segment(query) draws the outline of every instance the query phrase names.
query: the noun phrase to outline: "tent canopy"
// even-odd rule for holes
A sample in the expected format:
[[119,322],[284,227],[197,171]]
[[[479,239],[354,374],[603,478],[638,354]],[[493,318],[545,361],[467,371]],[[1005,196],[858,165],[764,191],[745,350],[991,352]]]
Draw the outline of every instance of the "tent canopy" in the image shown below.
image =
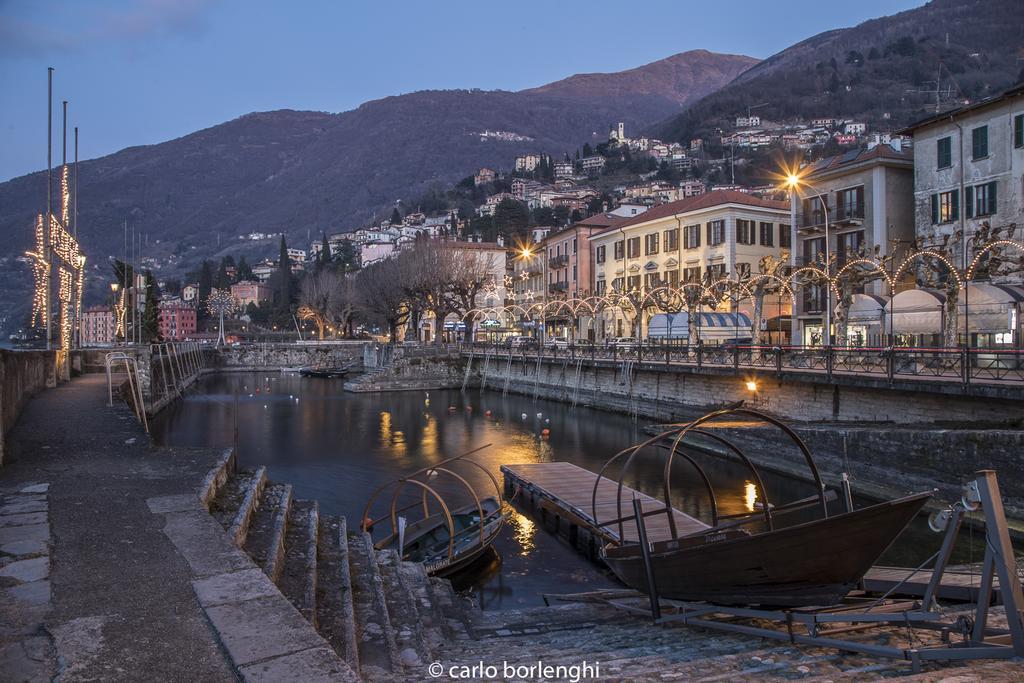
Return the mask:
[[[730,313],[704,312],[697,314],[696,325],[701,328],[701,336],[706,339],[717,338],[749,337],[752,322],[748,316],[742,313]],[[648,336],[652,338],[664,338],[687,339],[689,335],[689,317],[687,311],[673,314],[661,313],[652,316],[648,324]]]
[[856,325],[877,325],[881,323],[881,319],[885,303],[885,299],[879,296],[867,294],[854,294],[848,312],[848,323]]
[[[1024,303],[1024,287],[1013,285],[1000,285],[985,283],[971,283],[957,301],[958,321],[961,332],[968,326],[971,333],[995,333],[1012,331],[1018,323],[1017,315]],[[895,333],[916,334],[941,334],[943,329],[945,294],[936,290],[912,289],[897,293],[892,300],[892,325]],[[883,311],[883,328],[889,332],[890,304],[886,301]]]

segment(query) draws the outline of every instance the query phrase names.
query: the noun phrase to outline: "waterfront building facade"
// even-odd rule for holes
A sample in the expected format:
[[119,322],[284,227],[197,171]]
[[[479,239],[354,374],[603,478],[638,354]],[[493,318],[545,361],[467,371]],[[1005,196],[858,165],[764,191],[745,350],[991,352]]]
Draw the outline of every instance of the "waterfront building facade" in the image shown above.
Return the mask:
[[180,301],[169,301],[160,303],[158,311],[158,328],[160,337],[165,341],[183,341],[196,334],[197,328],[197,312],[195,308]]
[[[810,265],[823,267],[826,254],[833,257],[830,274],[834,275],[848,262],[859,257],[895,255],[897,266],[910,250],[914,235],[913,181],[914,154],[897,143],[858,149],[823,159],[804,170],[803,186],[791,194],[792,249],[791,264],[794,269]],[[884,278],[879,277],[855,288],[848,316],[847,340],[850,345],[880,344],[882,335],[882,313],[888,291]],[[827,308],[826,289],[823,284],[797,288],[793,325],[793,343],[811,346],[823,343],[823,322]],[[826,216],[828,221],[828,243],[826,247]]]
[[[757,273],[760,259],[769,255],[779,260],[789,248],[791,234],[789,205],[783,202],[767,200],[733,190],[718,190],[694,197],[653,207],[646,212],[590,236],[594,265],[593,293],[600,296],[628,293],[640,297],[665,284],[676,289],[683,283],[700,283],[707,276],[713,281],[729,278],[741,280]],[[638,320],[632,319],[618,308],[594,321],[594,336],[598,341],[619,336],[645,335],[648,313],[641,313]]]
[[241,281],[231,286],[230,290],[233,297],[238,301],[240,306],[244,309],[250,304],[254,304],[258,306],[262,301],[267,301],[271,298],[272,294],[270,286],[264,283],[255,281]]

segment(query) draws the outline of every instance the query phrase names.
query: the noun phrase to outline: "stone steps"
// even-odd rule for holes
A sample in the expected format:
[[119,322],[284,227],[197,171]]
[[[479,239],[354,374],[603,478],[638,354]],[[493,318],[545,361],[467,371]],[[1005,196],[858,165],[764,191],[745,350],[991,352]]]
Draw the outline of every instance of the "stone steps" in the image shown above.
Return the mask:
[[209,504],[210,513],[227,531],[233,528],[235,520],[239,515],[247,495],[256,483],[257,475],[261,472],[265,478],[264,467],[257,470],[240,470],[232,474],[219,488]]
[[326,516],[321,519],[318,553],[317,612],[317,628],[338,654],[350,664],[354,670],[359,671],[359,660],[349,558],[347,525],[344,517]]
[[349,558],[353,604],[356,626],[358,654],[361,673],[368,678],[386,678],[402,670],[396,646],[394,630],[390,620],[379,567],[370,536],[364,532],[349,537]]
[[402,665],[408,668],[421,667],[430,661],[431,651],[424,633],[424,626],[417,605],[417,601],[402,576],[401,566],[402,562],[395,551],[387,550],[376,553],[389,617],[393,628],[398,655]]
[[285,484],[270,484],[265,487],[259,506],[252,518],[243,548],[255,562],[276,583],[280,575],[285,552],[284,537],[287,526],[287,519],[292,503],[292,486]]
[[284,535],[285,543],[285,553],[280,575],[277,583],[282,592],[309,622],[316,626],[317,612],[316,606],[317,588],[317,552],[319,536],[319,509],[316,501],[297,500],[292,505],[287,517],[287,528]]

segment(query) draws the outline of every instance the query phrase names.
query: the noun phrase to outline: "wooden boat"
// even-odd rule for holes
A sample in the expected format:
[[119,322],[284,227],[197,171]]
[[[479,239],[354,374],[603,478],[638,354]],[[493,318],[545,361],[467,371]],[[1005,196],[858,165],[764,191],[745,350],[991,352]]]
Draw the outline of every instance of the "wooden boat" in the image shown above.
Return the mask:
[[393,535],[374,545],[378,549],[392,548],[400,551],[403,560],[422,563],[428,574],[442,576],[454,574],[478,559],[491,545],[499,532],[504,520],[500,501],[493,496],[480,500],[483,513],[482,519],[477,504],[470,504],[450,512],[455,534],[451,535],[445,515],[440,512],[406,526],[402,540],[402,548],[398,547],[400,535]]
[[[614,457],[629,456],[622,469],[624,474],[638,452],[648,446],[668,451],[664,480],[665,507],[641,512],[644,520],[671,512],[670,532],[659,538],[648,538],[650,567],[658,597],[730,605],[760,605],[778,607],[819,606],[835,604],[848,594],[919,512],[932,492],[921,493],[837,514],[829,514],[828,497],[808,448],[793,431],[775,418],[741,407],[714,412],[686,425],[678,425]],[[721,433],[701,426],[723,417],[753,418],[780,428],[793,440],[809,466],[819,494],[784,504],[769,503],[759,473],[748,457]],[[753,511],[719,517],[715,492],[692,447],[695,436],[716,442],[751,469],[761,499]],[[710,524],[672,509],[669,476],[673,462],[683,460],[697,469],[709,493],[712,520]],[[612,542],[602,548],[602,557],[617,576],[630,587],[649,593],[644,551],[639,542]],[[623,515],[620,483],[617,518],[601,523],[614,539],[626,538],[625,523],[637,527],[636,515]],[[778,523],[789,512],[811,509],[819,518],[786,526]],[[594,519],[598,519],[594,486]]]
[[303,368],[299,370],[300,376],[305,377],[321,378],[328,379],[345,377],[351,371],[351,366],[341,366],[343,367],[325,368],[312,368],[314,367]]
[[[505,521],[500,487],[492,472],[466,456],[488,446],[484,446],[462,455],[446,459],[382,486],[373,492],[363,511],[362,531],[372,534],[375,528],[385,520],[390,520],[390,532],[382,539],[374,543],[375,549],[396,549],[404,560],[422,563],[429,575],[449,576],[469,566],[491,547]],[[489,478],[495,489],[495,496],[481,497],[466,478],[454,470],[460,464],[475,467]],[[464,490],[472,501],[454,508],[440,492],[437,480],[442,478]],[[389,513],[376,520],[370,518],[374,502],[388,488],[391,492]],[[400,508],[400,495],[411,490],[418,500]],[[410,522],[403,514],[418,508],[422,509],[422,518]],[[431,503],[441,510],[431,513]]]

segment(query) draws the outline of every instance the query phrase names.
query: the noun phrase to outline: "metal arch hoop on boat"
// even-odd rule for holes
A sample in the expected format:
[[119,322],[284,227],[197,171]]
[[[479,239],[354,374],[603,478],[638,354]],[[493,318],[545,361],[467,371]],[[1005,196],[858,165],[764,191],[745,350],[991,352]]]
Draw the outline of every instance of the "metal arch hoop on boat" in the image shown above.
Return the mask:
[[[387,486],[398,484],[398,491],[402,490],[405,484],[412,484],[420,487],[434,496],[442,508],[449,528],[449,548],[448,552],[449,558],[453,555],[454,547],[454,522],[449,509],[443,498],[433,488],[421,481],[414,479],[407,478],[396,482],[391,482],[383,487],[378,488],[364,510],[361,526],[363,532],[367,531],[366,516],[376,496]],[[392,538],[397,532],[397,522],[395,504],[397,497],[397,491],[392,498],[391,518],[392,526]]]
[[[480,519],[480,537],[482,545],[485,541],[485,526],[483,522],[485,518],[483,507],[479,497],[473,488],[466,479],[454,472],[445,468],[433,467],[432,471],[444,472],[461,482],[471,494],[478,510]],[[423,497],[425,518],[428,515],[426,491],[424,491]],[[397,501],[397,491],[392,503],[392,518],[396,515],[395,508]],[[454,529],[451,534],[454,536]]]
[[752,473],[764,500],[764,516],[770,530],[773,526],[770,507],[758,469],[736,445],[721,436],[699,428],[703,424],[727,415],[736,414],[746,415],[777,427],[783,431],[797,446],[810,470],[817,489],[817,495],[824,517],[828,517],[827,502],[823,483],[820,474],[806,445],[794,431],[776,418],[748,408],[736,407],[712,412],[690,423],[676,425],[638,444],[624,449],[605,462],[598,474],[592,493],[592,512],[596,527],[600,527],[596,505],[598,489],[604,473],[610,465],[624,455],[630,454],[618,477],[616,501],[616,520],[620,542],[624,537],[624,520],[621,507],[623,479],[637,453],[644,448],[670,437],[675,437],[666,460],[663,477],[663,490],[665,498],[665,510],[668,517],[672,539],[678,538],[675,522],[672,513],[670,479],[672,456],[677,453],[696,467],[710,492],[712,503],[713,525],[718,525],[717,502],[709,479],[692,457],[679,449],[680,444],[687,434],[693,433],[708,437],[726,446],[745,463]]

